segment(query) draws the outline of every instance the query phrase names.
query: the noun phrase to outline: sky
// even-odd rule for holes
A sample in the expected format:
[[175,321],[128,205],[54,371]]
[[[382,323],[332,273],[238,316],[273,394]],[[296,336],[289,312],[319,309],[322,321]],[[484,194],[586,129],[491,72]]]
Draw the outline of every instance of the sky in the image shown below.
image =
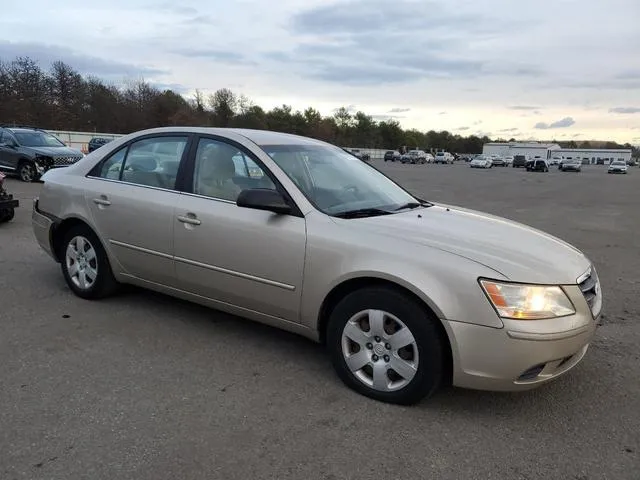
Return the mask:
[[207,94],[224,87],[245,95],[264,108],[287,104],[298,110],[313,106],[326,116],[342,105],[354,111],[361,110],[379,120],[396,118],[403,127],[526,140],[612,140],[640,145],[640,0],[619,0],[413,0],[157,0],[34,0],[3,4],[0,20],[0,60],[10,60],[19,55],[29,56],[45,68],[60,59],[84,74],[96,75],[112,83],[142,78],[162,88],[171,88],[189,97],[197,88]]

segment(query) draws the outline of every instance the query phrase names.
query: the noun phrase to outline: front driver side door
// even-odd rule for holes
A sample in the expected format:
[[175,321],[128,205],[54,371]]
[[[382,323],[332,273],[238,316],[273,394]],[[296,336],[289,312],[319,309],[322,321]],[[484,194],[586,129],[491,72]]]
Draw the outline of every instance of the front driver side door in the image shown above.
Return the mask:
[[235,200],[242,189],[254,187],[276,188],[265,169],[257,159],[242,147],[225,139],[201,137],[193,156],[193,180],[187,191],[181,195],[175,208],[174,229],[175,268],[179,288],[215,301],[293,322],[298,322],[306,244],[306,225],[303,216],[283,215],[236,206]]

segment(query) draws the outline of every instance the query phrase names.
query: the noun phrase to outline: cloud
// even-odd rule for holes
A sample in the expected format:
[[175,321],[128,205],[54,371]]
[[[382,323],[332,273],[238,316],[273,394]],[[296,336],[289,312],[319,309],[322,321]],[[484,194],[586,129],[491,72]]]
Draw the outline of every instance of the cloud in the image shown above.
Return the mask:
[[401,119],[406,118],[405,116],[393,115],[387,115],[381,114],[383,115],[371,115],[372,118],[377,121],[386,121],[394,119]]
[[185,16],[190,15],[198,15],[199,12],[196,8],[187,6],[180,5],[172,2],[164,2],[159,4],[149,4],[147,7],[150,11],[161,10],[177,15],[181,15]]
[[466,35],[472,35],[475,40],[490,39],[498,33],[517,28],[521,23],[517,18],[506,27],[496,24],[493,16],[452,7],[448,2],[428,0],[418,2],[413,0],[353,0],[314,6],[294,15],[288,23],[289,31],[300,41],[292,43],[289,58],[306,66],[298,70],[300,75],[337,83],[362,86],[413,82],[422,79],[466,79],[491,75],[539,75],[541,71],[536,65],[517,65],[504,59],[494,63],[477,54],[470,54]]
[[479,125],[483,123],[483,121],[482,120],[478,120],[478,121],[473,122],[474,127],[475,125]]
[[187,94],[190,90],[189,88],[181,84],[177,83],[148,82],[152,86],[162,91],[166,90],[170,90],[176,93],[181,94]]
[[401,113],[408,112],[412,109],[408,108],[401,108],[397,107],[395,108],[391,108],[393,109],[389,110],[389,113]]
[[549,129],[566,128],[570,127],[576,123],[572,117],[566,117],[562,119],[551,123],[550,124],[542,122],[537,123],[534,127],[536,129]]
[[243,55],[236,52],[211,48],[193,48],[183,47],[172,50],[172,53],[185,57],[192,58],[201,58],[221,63],[225,63],[235,65],[251,65],[256,64],[249,60]]
[[446,115],[447,113],[446,111],[442,111],[437,115]]
[[615,79],[624,80],[633,80],[640,79],[640,70],[628,70],[618,74],[614,77]]
[[518,128],[504,128],[506,129],[497,130],[500,132],[513,132],[518,131]]
[[574,134],[573,133],[572,138],[576,138],[582,136],[582,134],[581,134],[577,133],[579,134]]
[[293,29],[299,33],[308,34],[349,34],[355,31],[379,33],[386,30],[392,31],[397,30],[433,29],[439,31],[444,31],[452,25],[456,25],[460,28],[468,28],[475,32],[487,30],[487,18],[483,18],[467,13],[460,13],[461,10],[444,8],[442,3],[427,0],[419,2],[404,0],[398,0],[392,3],[385,0],[355,0],[347,2],[334,3],[317,6],[306,10],[294,16],[292,22]]
[[611,108],[609,109],[609,113],[630,114],[640,113],[640,107],[614,107],[616,108]]
[[185,25],[210,25],[214,22],[213,21],[212,17],[208,15],[196,15],[196,16],[186,19],[182,22]]
[[333,113],[334,113],[338,112],[341,108],[345,108],[346,109],[348,113],[355,113],[357,110],[357,106],[354,104],[350,104],[346,106],[337,107],[333,109]]
[[0,59],[12,60],[19,56],[28,57],[37,62],[44,69],[49,68],[55,61],[62,61],[82,74],[91,75],[114,80],[120,80],[124,77],[151,77],[170,74],[168,70],[125,63],[81,54],[69,48],[35,43],[17,43],[0,40]]
[[466,131],[470,129],[470,127],[466,126],[462,126],[464,127],[460,127],[455,130],[462,131]]
[[[5,61],[27,54],[45,68],[54,60],[62,60],[84,74],[95,75],[115,84],[130,76],[173,88],[197,87],[206,93],[225,87],[244,93],[266,108],[286,103],[301,111],[310,105],[325,111],[340,103],[356,103],[361,111],[389,116],[406,115],[401,126],[425,131],[439,127],[454,130],[459,125],[495,132],[526,115],[521,138],[562,131],[532,128],[537,121],[546,125],[565,116],[580,120],[567,133],[625,142],[640,132],[622,124],[624,113],[607,113],[610,107],[640,107],[634,94],[640,90],[640,66],[637,61],[638,29],[638,0],[614,0],[615,9],[607,2],[588,1],[576,9],[577,1],[541,0],[535,3],[520,1],[514,10],[512,0],[490,0],[486,2],[431,0],[312,0],[307,2],[255,0],[224,2],[153,0],[116,0],[111,6],[80,0],[57,1],[55,10],[48,0],[12,3],[0,16],[1,58]],[[411,98],[411,113],[390,111],[393,105],[408,105]],[[598,19],[598,35],[583,27]],[[583,105],[599,105],[598,111],[587,112]],[[448,110],[448,116],[438,116],[439,110]],[[511,123],[503,114],[515,117]]]

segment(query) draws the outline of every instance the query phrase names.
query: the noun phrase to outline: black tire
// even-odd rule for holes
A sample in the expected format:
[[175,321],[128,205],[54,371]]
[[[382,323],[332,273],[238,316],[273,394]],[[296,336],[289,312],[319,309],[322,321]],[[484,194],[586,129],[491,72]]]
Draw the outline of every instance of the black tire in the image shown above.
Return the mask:
[[[107,255],[105,250],[96,234],[87,225],[77,225],[68,230],[64,236],[60,258],[62,271],[64,277],[70,289],[78,296],[85,299],[93,300],[107,297],[116,292],[118,288],[118,284],[113,275]],[[82,237],[88,241],[95,253],[95,262],[91,262],[91,266],[96,267],[97,275],[92,285],[87,288],[82,288],[74,283],[67,264],[66,256],[66,252],[70,242],[77,237]]]
[[[444,349],[437,324],[438,320],[423,306],[409,296],[395,289],[386,287],[368,287],[351,293],[341,300],[331,312],[327,328],[327,345],[333,365],[340,379],[350,388],[363,395],[376,400],[395,404],[410,405],[430,396],[438,389],[442,382],[445,364]],[[379,391],[359,380],[349,369],[342,351],[342,333],[347,322],[357,313],[368,309],[382,310],[399,318],[412,333],[417,346],[419,361],[415,374],[406,386],[394,391]],[[382,357],[378,361],[383,362]]]
[[13,208],[7,208],[5,209],[0,209],[0,223],[8,222],[12,220],[14,218],[15,214],[15,209]]
[[24,182],[29,183],[35,181],[38,177],[34,161],[24,160],[20,162],[18,168],[17,173],[20,179]]

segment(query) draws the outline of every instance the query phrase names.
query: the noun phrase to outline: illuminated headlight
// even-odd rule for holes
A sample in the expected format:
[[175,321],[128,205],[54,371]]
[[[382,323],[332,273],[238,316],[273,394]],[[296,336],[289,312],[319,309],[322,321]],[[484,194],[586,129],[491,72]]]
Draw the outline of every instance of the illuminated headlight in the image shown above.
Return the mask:
[[575,309],[564,291],[558,286],[546,286],[517,284],[491,281],[482,279],[480,283],[488,298],[500,317],[505,318],[523,320],[534,320],[555,318],[575,314]]

